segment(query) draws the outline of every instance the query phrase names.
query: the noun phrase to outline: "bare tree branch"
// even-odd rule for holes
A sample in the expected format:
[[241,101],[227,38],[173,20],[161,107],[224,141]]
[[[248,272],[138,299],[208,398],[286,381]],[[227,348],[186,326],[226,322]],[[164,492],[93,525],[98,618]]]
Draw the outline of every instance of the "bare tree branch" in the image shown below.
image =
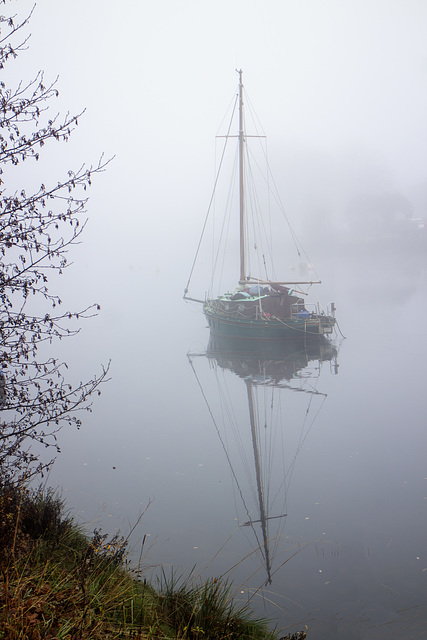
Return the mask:
[[[67,364],[50,355],[41,357],[39,349],[42,344],[47,346],[79,332],[76,321],[96,315],[100,307],[96,303],[76,312],[49,313],[61,304],[61,298],[49,289],[48,274],[53,271],[61,274],[68,265],[68,250],[80,241],[86,222],[87,191],[94,175],[104,171],[109,161],[101,157],[96,165],[69,171],[63,179],[55,182],[50,178],[31,194],[24,188],[10,192],[3,180],[3,167],[9,166],[8,175],[13,167],[28,159],[38,160],[45,145],[52,141],[66,142],[83,114],[48,117],[51,102],[58,96],[57,79],[50,83],[44,83],[44,73],[40,71],[30,82],[21,81],[13,90],[0,83],[0,471],[4,477],[11,478],[43,472],[50,463],[41,461],[34,446],[50,447],[58,453],[57,432],[65,425],[80,427],[81,410],[91,411],[92,397],[100,393],[100,385],[107,380],[109,365],[102,368],[101,373],[74,387],[66,381]],[[8,18],[0,15],[0,69],[27,47],[27,36],[13,45],[16,34],[26,28],[34,8],[26,18],[17,22],[15,16]]]

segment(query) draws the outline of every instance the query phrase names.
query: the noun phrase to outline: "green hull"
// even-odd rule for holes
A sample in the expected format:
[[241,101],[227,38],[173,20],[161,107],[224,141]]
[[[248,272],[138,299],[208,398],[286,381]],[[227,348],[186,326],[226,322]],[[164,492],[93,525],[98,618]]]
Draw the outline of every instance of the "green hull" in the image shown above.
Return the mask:
[[265,319],[253,319],[229,317],[215,312],[206,304],[203,309],[212,335],[225,338],[266,341],[271,340],[292,339],[331,334],[335,323],[334,317],[316,315],[309,318],[300,318],[296,317],[280,320],[275,318]]

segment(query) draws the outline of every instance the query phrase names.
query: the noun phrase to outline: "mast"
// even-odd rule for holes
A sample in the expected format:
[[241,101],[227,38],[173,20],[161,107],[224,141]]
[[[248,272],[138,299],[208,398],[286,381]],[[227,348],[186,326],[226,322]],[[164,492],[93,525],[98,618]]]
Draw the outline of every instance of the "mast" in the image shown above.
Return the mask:
[[239,140],[239,184],[240,206],[240,281],[244,281],[246,277],[245,252],[245,240],[244,236],[245,230],[245,219],[244,182],[244,134],[243,111],[243,90],[242,75],[243,71],[241,69],[238,71],[239,75],[239,132],[238,136]]

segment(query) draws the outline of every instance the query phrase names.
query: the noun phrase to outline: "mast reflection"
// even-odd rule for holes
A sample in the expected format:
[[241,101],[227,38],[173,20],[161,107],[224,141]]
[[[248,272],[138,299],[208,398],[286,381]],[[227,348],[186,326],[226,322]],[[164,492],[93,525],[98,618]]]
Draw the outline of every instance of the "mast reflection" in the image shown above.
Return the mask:
[[[316,385],[322,368],[327,362],[333,375],[338,373],[337,348],[326,339],[317,339],[309,344],[291,341],[269,342],[264,345],[243,340],[226,340],[211,336],[206,352],[202,354],[187,354],[228,461],[236,489],[244,508],[246,519],[239,523],[239,527],[249,527],[254,534],[266,571],[266,584],[271,584],[273,572],[272,563],[277,552],[271,549],[282,538],[286,515],[286,494],[296,457],[307,435],[307,417],[314,397],[318,397],[322,404],[328,395],[317,390]],[[222,429],[194,366],[195,356],[205,356],[213,372],[222,374],[221,384],[236,376],[241,379],[246,391],[245,396],[247,408],[242,417],[233,405],[235,398],[223,389],[218,388],[218,397],[222,406]],[[284,461],[278,463],[277,454],[286,437],[287,416],[281,404],[282,396],[294,392],[303,393],[309,403],[302,421],[306,432],[301,434],[299,444],[291,466],[287,470]],[[236,471],[236,461],[232,456],[228,443],[230,439],[230,429],[235,441],[239,440],[238,449],[243,462],[240,466],[246,470],[245,484]],[[248,454],[239,439],[248,428],[248,419],[250,438],[246,443],[252,449]],[[274,537],[269,530],[272,520],[277,525]],[[251,492],[255,506],[251,510],[249,496]],[[231,404],[224,411],[224,402]],[[313,426],[314,419],[308,428]]]

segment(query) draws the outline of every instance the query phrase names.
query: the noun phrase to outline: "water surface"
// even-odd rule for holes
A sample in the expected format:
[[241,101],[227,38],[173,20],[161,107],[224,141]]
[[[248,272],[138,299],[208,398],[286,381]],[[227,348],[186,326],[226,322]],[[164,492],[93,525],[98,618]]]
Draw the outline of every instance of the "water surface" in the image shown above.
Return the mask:
[[[126,307],[131,284],[96,322],[95,334],[122,336],[120,342],[104,340],[105,353],[112,356],[112,378],[80,432],[61,432],[62,453],[48,481],[62,487],[66,500],[88,527],[126,533],[145,512],[132,538],[132,557],[139,557],[141,539],[147,534],[143,555],[144,570],[153,579],[161,566],[175,567],[185,575],[196,565],[195,575],[224,575],[233,580],[238,597],[249,600],[259,613],[272,617],[285,634],[308,625],[311,638],[422,638],[427,629],[425,597],[427,574],[426,523],[427,478],[425,365],[426,361],[426,272],[423,256],[367,255],[323,257],[326,302],[335,301],[340,329],[327,352],[288,354],[256,371],[247,358],[205,356],[210,337],[199,307],[182,303],[180,274],[156,275],[146,285],[140,300]],[[256,463],[249,405],[251,393],[260,455]],[[265,523],[260,523],[260,492],[264,500]],[[127,314],[117,313],[122,301]]]

